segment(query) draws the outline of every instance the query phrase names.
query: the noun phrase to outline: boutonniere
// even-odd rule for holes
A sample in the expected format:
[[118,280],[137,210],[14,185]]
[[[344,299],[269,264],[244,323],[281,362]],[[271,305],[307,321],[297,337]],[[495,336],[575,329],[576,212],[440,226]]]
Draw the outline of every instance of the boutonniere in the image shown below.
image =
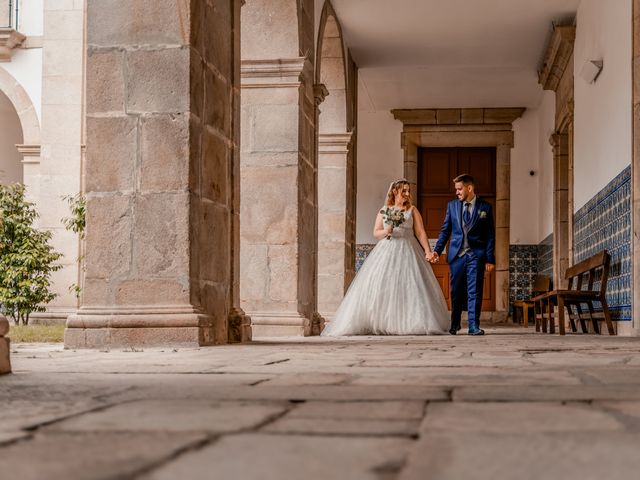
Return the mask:
[[487,216],[487,212],[483,211],[480,211],[479,214],[479,218],[482,219],[486,218]]

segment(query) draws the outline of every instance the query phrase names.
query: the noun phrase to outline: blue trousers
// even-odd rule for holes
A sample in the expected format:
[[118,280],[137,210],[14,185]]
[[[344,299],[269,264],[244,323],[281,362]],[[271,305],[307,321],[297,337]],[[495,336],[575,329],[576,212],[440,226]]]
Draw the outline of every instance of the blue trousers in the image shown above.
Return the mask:
[[464,255],[460,257],[456,257],[450,264],[452,309],[451,316],[451,328],[458,328],[461,323],[461,315],[464,310],[468,310],[468,319],[469,329],[472,330],[479,327],[483,295],[485,260],[478,257],[473,251],[469,251]]

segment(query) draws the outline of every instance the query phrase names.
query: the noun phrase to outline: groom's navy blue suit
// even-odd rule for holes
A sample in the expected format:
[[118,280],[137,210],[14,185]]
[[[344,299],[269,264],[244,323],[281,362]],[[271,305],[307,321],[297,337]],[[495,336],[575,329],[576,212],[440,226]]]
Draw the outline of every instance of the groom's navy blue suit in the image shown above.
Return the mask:
[[[463,210],[464,201],[454,200],[448,203],[445,219],[434,250],[440,256],[446,244],[450,240],[447,256],[451,274],[451,299],[452,303],[451,328],[456,330],[460,328],[462,310],[468,310],[469,331],[473,332],[479,329],[480,314],[482,304],[485,264],[495,264],[494,252],[495,240],[495,230],[491,204],[476,196],[475,207],[465,225]],[[466,228],[467,234],[467,249],[464,248],[464,234]]]

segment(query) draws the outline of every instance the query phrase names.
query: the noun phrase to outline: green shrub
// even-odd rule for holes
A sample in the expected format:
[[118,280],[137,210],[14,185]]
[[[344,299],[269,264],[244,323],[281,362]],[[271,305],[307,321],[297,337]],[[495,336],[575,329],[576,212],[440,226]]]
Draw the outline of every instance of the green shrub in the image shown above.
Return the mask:
[[0,185],[0,310],[4,315],[12,317],[15,323],[28,325],[30,313],[46,311],[44,305],[55,299],[55,294],[50,292],[51,274],[62,267],[54,262],[61,258],[61,254],[57,253],[49,243],[52,236],[51,232],[36,229],[33,224],[38,215],[33,205],[25,200],[25,187],[20,184]]

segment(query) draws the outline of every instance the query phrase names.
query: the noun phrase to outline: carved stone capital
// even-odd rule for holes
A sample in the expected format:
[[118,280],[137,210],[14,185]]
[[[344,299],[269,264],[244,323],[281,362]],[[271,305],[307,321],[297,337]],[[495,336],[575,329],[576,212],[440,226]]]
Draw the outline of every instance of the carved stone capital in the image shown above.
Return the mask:
[[539,74],[539,82],[545,90],[557,91],[558,86],[561,79],[572,55],[574,46],[576,31],[576,26],[555,26],[554,30],[545,54]]
[[318,135],[318,141],[319,153],[324,154],[348,154],[352,141],[353,132],[345,132],[343,133],[324,133]]
[[315,101],[315,105],[318,106],[324,101],[326,97],[330,94],[328,90],[324,84],[315,84],[313,87],[314,97]]
[[268,88],[299,87],[312,70],[310,61],[305,57],[295,57],[297,58],[283,59],[245,60],[241,61],[241,84],[242,88]]
[[0,62],[11,62],[12,50],[22,45],[26,39],[26,36],[18,32],[12,28],[0,28]]
[[18,151],[22,156],[22,162],[23,164],[27,163],[31,164],[40,163],[41,147],[40,145],[35,145],[17,144],[16,147]]

